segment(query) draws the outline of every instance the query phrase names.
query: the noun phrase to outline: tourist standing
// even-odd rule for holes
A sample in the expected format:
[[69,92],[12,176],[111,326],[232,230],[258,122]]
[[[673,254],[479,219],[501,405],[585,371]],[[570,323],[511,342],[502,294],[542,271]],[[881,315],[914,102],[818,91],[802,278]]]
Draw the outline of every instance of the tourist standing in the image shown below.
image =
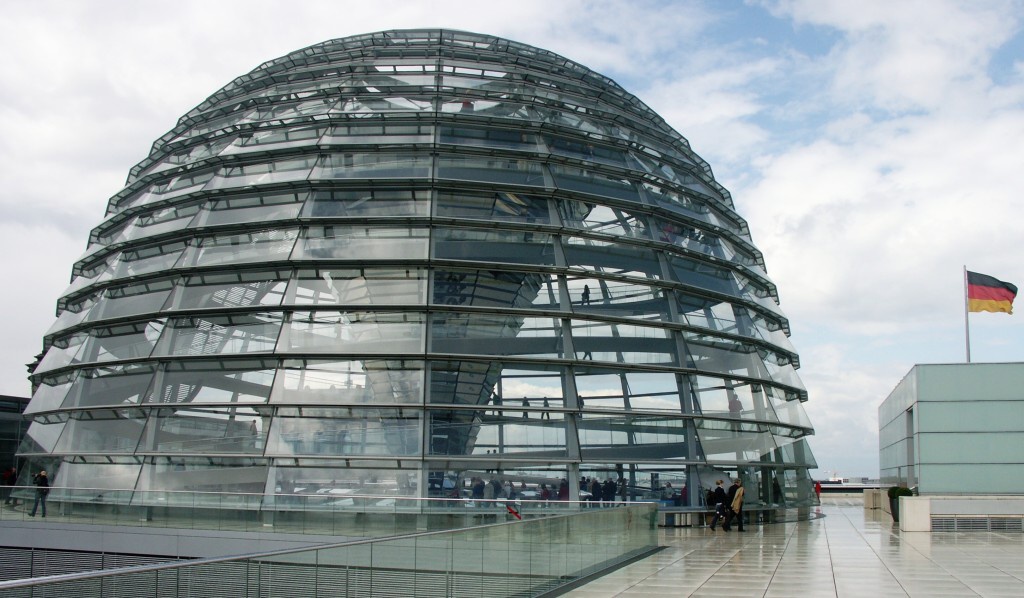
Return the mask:
[[42,505],[42,517],[46,517],[46,500],[49,490],[49,483],[46,471],[42,470],[33,478],[36,488],[35,500],[33,506],[30,516],[34,517],[40,504]]

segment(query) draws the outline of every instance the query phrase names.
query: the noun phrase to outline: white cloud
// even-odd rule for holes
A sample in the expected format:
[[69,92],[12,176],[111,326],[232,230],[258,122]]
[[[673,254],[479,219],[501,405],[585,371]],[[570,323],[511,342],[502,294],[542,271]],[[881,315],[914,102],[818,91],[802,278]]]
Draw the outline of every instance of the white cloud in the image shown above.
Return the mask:
[[1015,32],[1019,18],[1019,2],[967,2],[920,0],[893,3],[876,0],[865,2],[822,2],[814,0],[788,0],[774,5],[776,14],[790,16],[796,24],[831,27],[843,33],[845,38],[834,50],[836,74],[834,81],[835,100],[839,103],[862,102],[887,110],[936,109],[966,87],[985,86],[986,67],[993,51],[1001,45]]

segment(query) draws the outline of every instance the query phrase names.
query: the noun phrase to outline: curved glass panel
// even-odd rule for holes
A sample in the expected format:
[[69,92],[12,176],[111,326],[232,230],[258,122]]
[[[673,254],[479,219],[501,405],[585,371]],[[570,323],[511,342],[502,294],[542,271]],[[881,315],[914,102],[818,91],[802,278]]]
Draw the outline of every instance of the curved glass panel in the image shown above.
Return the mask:
[[502,355],[539,358],[562,358],[562,329],[560,320],[550,318],[532,317],[526,318],[509,315],[467,314],[445,313],[434,315],[431,319],[430,351],[436,353],[454,353],[474,355]]
[[518,159],[477,156],[443,156],[438,159],[437,177],[451,179],[515,185],[544,187],[545,181],[542,163]]
[[174,284],[174,278],[160,278],[143,281],[133,284],[107,288],[89,313],[86,321],[93,322],[110,318],[120,318],[145,314],[157,313],[166,303]]
[[232,196],[210,202],[199,217],[196,228],[252,222],[266,222],[278,220],[288,220],[296,217],[308,195],[307,193],[269,193],[265,194]]
[[[147,461],[142,467],[137,487],[141,492],[134,502],[147,505],[147,500],[159,505],[215,508],[220,509],[254,509],[252,494],[261,494],[266,486],[269,467],[264,462],[242,457],[203,457],[169,456],[152,461]],[[230,470],[231,476],[223,475]],[[159,491],[168,491],[162,496]]]
[[430,195],[427,191],[408,190],[337,190],[333,191],[314,191],[302,215],[309,218],[356,218],[376,216],[391,217],[414,216],[429,216]]
[[303,180],[308,177],[312,167],[316,162],[316,157],[299,157],[267,162],[263,162],[227,167],[219,171],[210,184],[213,189],[235,188]]
[[276,360],[257,361],[249,360],[225,362],[217,361],[198,361],[169,362],[153,391],[148,394],[145,402],[165,405],[187,403],[192,404],[265,403],[270,396],[274,382]]
[[437,216],[444,217],[493,221],[498,220],[512,222],[522,222],[530,224],[548,224],[552,222],[547,198],[517,193],[503,192],[486,193],[482,192],[478,194],[465,194],[439,193],[437,200]]
[[154,452],[176,454],[263,454],[265,420],[250,407],[224,407],[161,409],[151,412],[138,452]]
[[190,247],[182,262],[187,266],[211,266],[225,264],[261,263],[274,260],[286,260],[290,254],[298,236],[298,229],[268,230],[217,235],[201,239],[197,245]]
[[86,412],[72,417],[65,426],[54,452],[76,454],[88,453],[97,454],[133,454],[136,448],[145,422],[144,413],[140,410],[101,410]]
[[575,382],[581,407],[587,409],[607,409],[619,411],[655,411],[679,414],[684,412],[676,375],[668,372],[637,372],[625,370],[616,370],[593,366],[575,368]]
[[313,170],[311,180],[335,179],[427,178],[431,175],[432,158],[428,155],[398,154],[337,153],[324,156]]
[[291,272],[286,270],[211,272],[182,277],[176,285],[169,307],[173,310],[275,306],[282,302]]
[[453,228],[438,228],[433,231],[433,256],[437,259],[544,265],[554,265],[554,257],[553,236],[545,233]]
[[423,228],[341,225],[307,227],[292,256],[292,260],[327,260],[350,259],[357,256],[359,260],[426,259],[429,245],[429,229]]
[[59,408],[71,387],[77,372],[57,376],[44,378],[33,394],[31,402],[24,411],[24,415],[30,415],[36,413],[49,411]]
[[688,420],[656,415],[619,415],[584,413],[578,423],[581,454],[585,460],[640,461],[688,460],[696,459],[696,455],[691,455],[687,441],[691,436]]
[[357,404],[374,403],[385,404],[420,404],[423,400],[424,370],[422,362],[407,360],[371,360],[339,361],[286,359],[278,375],[279,382],[270,401],[274,403],[310,404]]
[[240,313],[235,315],[183,318],[178,318],[169,320],[165,331],[154,352],[154,356],[190,355],[244,354],[258,352],[269,352],[274,349],[282,324],[281,315],[272,313]]
[[489,270],[438,270],[434,272],[432,304],[440,305],[491,307],[499,308],[503,307],[549,309],[559,309],[558,278],[553,275],[509,271]]
[[363,268],[323,267],[315,269],[299,269],[293,281],[288,296],[295,305],[376,305],[401,304],[424,305],[427,283],[425,270],[413,268],[383,268],[375,269]]
[[467,455],[514,454],[520,457],[547,458],[566,458],[566,426],[563,414],[542,411],[464,410],[454,411],[433,411],[429,413],[428,429],[430,441],[429,449],[430,455]]
[[368,354],[421,353],[423,349],[423,315],[415,313],[380,313],[323,311],[295,312],[286,327],[279,350],[284,352],[305,353],[361,353]]
[[576,358],[582,360],[605,361],[623,363],[672,365],[677,363],[676,340],[671,330],[645,326],[589,320],[573,319],[572,324],[573,344]]
[[345,456],[414,456],[421,453],[420,442],[422,421],[419,413],[413,410],[391,409],[335,409],[324,407],[281,407],[274,419],[267,441],[267,454],[283,456]]
[[134,405],[140,403],[146,396],[151,387],[156,369],[153,363],[143,363],[139,364],[117,365],[79,370],[79,375],[72,389],[66,396],[62,405],[63,409]]

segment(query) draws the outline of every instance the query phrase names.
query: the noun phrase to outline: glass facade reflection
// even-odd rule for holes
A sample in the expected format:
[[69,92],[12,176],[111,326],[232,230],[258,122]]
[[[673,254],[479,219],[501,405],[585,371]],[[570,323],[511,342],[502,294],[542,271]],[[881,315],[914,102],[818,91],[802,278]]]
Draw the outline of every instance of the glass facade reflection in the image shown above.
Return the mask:
[[[812,495],[806,471],[816,466],[804,438],[814,432],[800,404],[807,398],[776,291],[747,227],[709,167],[664,120],[612,81],[553,53],[503,39],[447,30],[385,32],[324,42],[264,64],[225,86],[179,120],[134,169],[92,233],[44,341],[45,354],[33,373],[32,424],[20,449],[33,468],[46,467],[56,487],[262,493],[269,507],[296,491],[388,496],[470,495],[474,480],[495,478],[535,492],[567,482],[569,499],[587,498],[594,479],[614,482],[616,499],[673,501],[697,508],[716,479],[743,476],[750,501],[779,507],[807,506]],[[95,499],[85,490],[67,496]]]

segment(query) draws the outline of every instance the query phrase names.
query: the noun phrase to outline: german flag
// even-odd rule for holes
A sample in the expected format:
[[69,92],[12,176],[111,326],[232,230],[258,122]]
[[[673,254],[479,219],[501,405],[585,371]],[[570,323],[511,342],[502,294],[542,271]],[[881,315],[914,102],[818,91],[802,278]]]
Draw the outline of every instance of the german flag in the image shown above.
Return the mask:
[[1012,303],[1018,290],[1015,285],[1001,281],[991,276],[967,271],[967,288],[968,312],[978,312],[982,311],[1012,313]]

